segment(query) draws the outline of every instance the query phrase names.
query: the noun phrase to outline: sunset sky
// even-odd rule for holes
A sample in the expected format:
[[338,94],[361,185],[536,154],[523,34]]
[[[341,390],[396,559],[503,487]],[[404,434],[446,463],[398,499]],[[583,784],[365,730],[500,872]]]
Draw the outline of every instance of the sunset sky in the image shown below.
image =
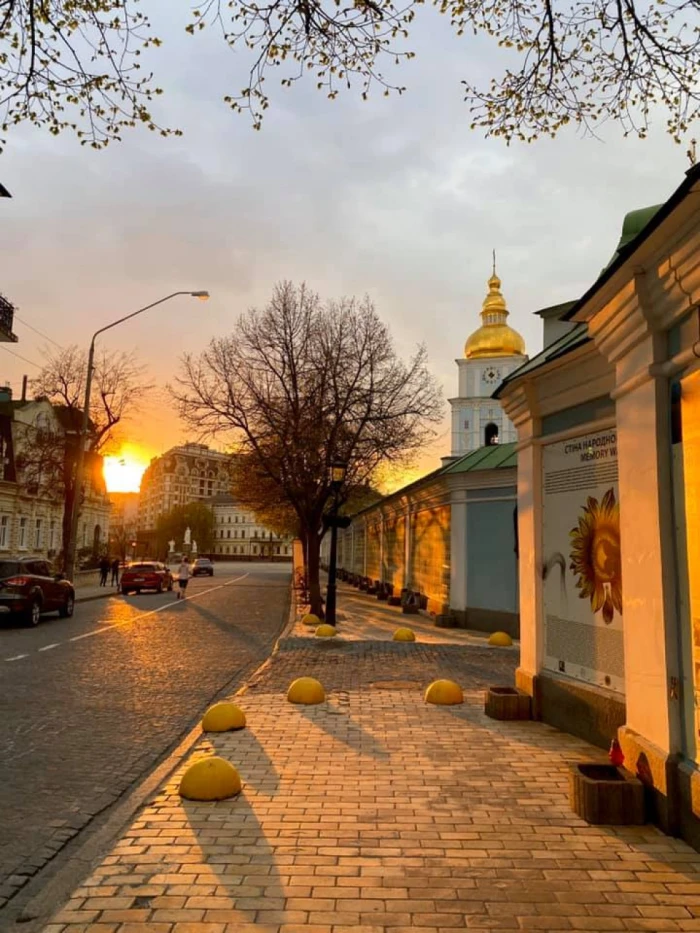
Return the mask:
[[[310,83],[276,91],[261,132],[253,132],[246,117],[232,114],[220,98],[243,85],[250,58],[230,53],[214,31],[190,38],[184,32],[189,6],[173,16],[173,3],[150,3],[164,45],[150,60],[165,91],[155,116],[184,130],[183,139],[167,140],[137,129],[102,153],[83,148],[69,135],[56,139],[29,128],[13,131],[0,162],[0,178],[14,198],[0,202],[0,291],[18,307],[18,344],[9,348],[30,362],[19,360],[0,345],[0,380],[19,390],[23,373],[35,374],[47,342],[22,323],[26,322],[61,344],[87,344],[93,330],[177,289],[209,289],[209,303],[180,298],[104,336],[109,347],[138,350],[160,387],[173,377],[181,353],[203,349],[210,337],[227,333],[242,309],[265,301],[277,279],[304,280],[325,296],[369,293],[405,355],[424,341],[447,398],[456,393],[456,359],[478,320],[494,247],[513,326],[523,333],[530,355],[541,349],[541,326],[534,310],[582,294],[614,252],[625,211],[662,201],[677,187],[688,165],[684,150],[664,135],[662,115],[645,143],[627,137],[613,125],[602,126],[600,139],[584,138],[571,128],[558,139],[507,147],[471,131],[459,80],[493,75],[502,59],[489,41],[453,37],[448,22],[429,9],[422,10],[413,46],[419,57],[400,72],[408,91],[400,98],[360,100],[358,92],[329,103]],[[130,444],[110,466],[111,486],[133,483],[136,466],[184,439],[173,407],[162,389],[125,428]],[[430,470],[449,449],[448,404],[441,436],[418,466]]]

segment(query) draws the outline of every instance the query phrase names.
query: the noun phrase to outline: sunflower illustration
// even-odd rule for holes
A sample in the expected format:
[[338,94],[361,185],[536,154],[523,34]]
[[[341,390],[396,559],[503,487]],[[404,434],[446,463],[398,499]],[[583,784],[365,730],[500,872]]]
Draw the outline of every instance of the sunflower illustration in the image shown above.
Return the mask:
[[619,518],[619,505],[616,500],[614,491],[611,487],[599,502],[595,497],[589,497],[578,518],[578,526],[569,532],[572,544],[570,568],[577,577],[576,586],[582,599],[589,598],[593,613],[602,610],[604,622],[609,625],[612,621],[615,609],[622,614],[622,591]]

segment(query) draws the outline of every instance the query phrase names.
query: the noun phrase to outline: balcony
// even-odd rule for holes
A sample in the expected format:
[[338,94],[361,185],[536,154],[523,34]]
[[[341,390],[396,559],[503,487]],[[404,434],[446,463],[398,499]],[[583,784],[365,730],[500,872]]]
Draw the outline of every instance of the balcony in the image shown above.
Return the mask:
[[14,312],[14,308],[12,304],[0,294],[0,342],[17,342],[17,338],[12,331]]

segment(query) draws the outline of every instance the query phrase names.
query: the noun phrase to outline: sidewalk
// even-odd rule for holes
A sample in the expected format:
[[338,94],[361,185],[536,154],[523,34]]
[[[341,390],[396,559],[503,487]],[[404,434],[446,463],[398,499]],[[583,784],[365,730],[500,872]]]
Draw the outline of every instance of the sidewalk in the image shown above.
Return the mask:
[[79,585],[75,587],[75,599],[76,603],[94,600],[111,596],[115,596],[119,594],[119,589],[114,586],[110,586],[102,587],[97,584],[88,584],[84,585]]
[[[570,813],[567,801],[567,762],[602,756],[599,750],[537,722],[494,722],[483,715],[483,685],[512,682],[518,649],[492,649],[473,634],[429,628],[415,617],[395,616],[421,634],[414,645],[388,641],[394,617],[374,600],[339,590],[342,637],[320,641],[293,631],[238,699],[249,720],[244,731],[205,737],[44,931],[48,933],[399,933],[458,933],[494,931],[647,930],[656,932],[700,930],[700,854],[652,828],[592,828]],[[245,784],[240,797],[214,804],[181,801],[176,790],[186,764],[213,751],[234,762]],[[289,705],[284,694],[292,678],[308,674],[320,678],[329,694],[326,704],[310,707]],[[423,702],[423,688],[438,675],[458,679],[466,691],[463,707],[432,707]]]

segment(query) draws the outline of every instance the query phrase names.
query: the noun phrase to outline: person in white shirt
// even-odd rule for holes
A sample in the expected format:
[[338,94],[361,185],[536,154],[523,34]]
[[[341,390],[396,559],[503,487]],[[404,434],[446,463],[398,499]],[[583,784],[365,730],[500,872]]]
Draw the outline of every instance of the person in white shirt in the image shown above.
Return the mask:
[[178,569],[178,582],[179,588],[177,594],[177,599],[184,598],[189,579],[191,574],[191,570],[188,558],[185,555]]

